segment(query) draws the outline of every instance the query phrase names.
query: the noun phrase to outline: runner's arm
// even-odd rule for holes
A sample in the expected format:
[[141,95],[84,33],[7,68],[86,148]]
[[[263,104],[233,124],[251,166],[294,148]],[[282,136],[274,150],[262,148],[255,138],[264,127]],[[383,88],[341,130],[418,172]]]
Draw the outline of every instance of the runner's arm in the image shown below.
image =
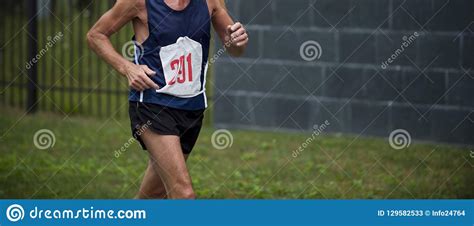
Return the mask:
[[87,34],[87,38],[90,48],[104,60],[121,74],[127,77],[130,86],[138,91],[142,91],[149,88],[160,88],[148,77],[153,75],[156,73],[144,65],[136,65],[126,59],[115,50],[109,38],[118,31],[125,25],[137,17],[141,7],[143,7],[139,0],[117,0],[114,6],[102,16],[90,30]]
[[132,64],[115,50],[109,38],[118,31],[125,25],[134,19],[139,14],[136,5],[136,0],[117,0],[114,6],[101,17],[90,30],[87,35],[87,39],[90,47],[98,55],[122,74],[125,74],[125,65]]
[[243,25],[239,22],[234,23],[227,11],[224,0],[211,0],[213,7],[212,16],[212,20],[214,28],[218,34],[221,40],[224,44],[231,55],[237,57],[243,54],[249,40],[246,30]]

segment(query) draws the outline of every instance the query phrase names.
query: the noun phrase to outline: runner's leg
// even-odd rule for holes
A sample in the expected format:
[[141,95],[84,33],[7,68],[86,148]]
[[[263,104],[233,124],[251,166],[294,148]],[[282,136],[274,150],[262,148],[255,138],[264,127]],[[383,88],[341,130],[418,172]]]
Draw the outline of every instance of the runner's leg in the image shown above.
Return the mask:
[[[161,178],[160,177],[158,173],[154,169],[152,161],[149,161],[148,165],[146,170],[138,193],[136,197],[138,199],[166,199],[167,197],[166,190]],[[188,156],[189,155],[183,155],[185,156],[185,160],[187,160]]]
[[149,152],[150,156],[150,160],[153,168],[162,180],[162,182],[167,192],[167,197],[171,199],[194,199],[195,195],[192,186],[191,179],[188,172],[185,161],[185,156],[184,156],[181,148],[180,139],[178,136],[162,135],[157,134],[147,129],[141,136],[141,137]]

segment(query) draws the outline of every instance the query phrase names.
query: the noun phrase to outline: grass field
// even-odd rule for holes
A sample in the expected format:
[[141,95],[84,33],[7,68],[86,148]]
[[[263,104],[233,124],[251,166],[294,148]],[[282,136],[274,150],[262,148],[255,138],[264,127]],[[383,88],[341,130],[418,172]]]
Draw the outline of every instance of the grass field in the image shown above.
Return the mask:
[[[392,150],[386,139],[376,139],[333,136],[320,136],[313,142],[295,159],[291,153],[308,138],[309,134],[296,134],[248,131],[232,131],[234,141],[233,146],[225,150],[215,150],[210,142],[214,129],[208,127],[204,129],[188,164],[198,198],[264,198],[268,199],[295,198],[337,199],[344,198],[474,198],[472,174],[474,159],[470,158],[468,150],[454,147],[412,143],[409,148],[402,150]],[[69,118],[47,113],[22,117],[24,112],[1,107],[0,127],[1,139],[0,154],[0,198],[133,198],[147,162],[147,156],[135,143],[118,157],[113,153],[131,139],[127,119],[117,119],[104,120],[80,118]],[[39,150],[34,146],[33,136],[39,129],[48,129],[54,132],[56,140],[54,147],[46,150]]]

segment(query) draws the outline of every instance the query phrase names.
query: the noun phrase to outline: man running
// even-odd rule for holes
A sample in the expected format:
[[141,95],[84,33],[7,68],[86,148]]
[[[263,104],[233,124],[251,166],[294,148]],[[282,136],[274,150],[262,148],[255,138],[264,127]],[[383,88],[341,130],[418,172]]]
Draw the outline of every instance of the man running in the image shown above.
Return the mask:
[[[185,162],[191,152],[200,132],[204,111],[207,106],[205,91],[206,72],[209,53],[211,21],[215,30],[232,56],[240,56],[244,51],[248,42],[248,36],[244,27],[239,23],[234,23],[227,12],[223,0],[117,0],[114,6],[100,18],[86,35],[91,49],[121,74],[127,78],[131,89],[129,97],[130,104],[129,111],[132,127],[132,134],[149,153],[150,159],[137,198],[154,198],[191,199],[196,198]],[[135,43],[135,59],[133,63],[127,60],[114,49],[109,38],[129,22],[132,22],[135,35],[133,39]]]

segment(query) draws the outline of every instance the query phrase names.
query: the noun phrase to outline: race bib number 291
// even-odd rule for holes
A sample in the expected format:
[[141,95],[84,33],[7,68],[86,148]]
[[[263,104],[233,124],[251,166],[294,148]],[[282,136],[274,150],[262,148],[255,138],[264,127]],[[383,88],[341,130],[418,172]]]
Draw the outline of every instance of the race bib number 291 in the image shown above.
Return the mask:
[[163,93],[183,98],[188,98],[196,96],[203,92],[201,79],[202,67],[202,48],[201,44],[187,37],[178,38],[177,43],[160,48],[160,56],[166,83],[166,86],[156,91],[159,93]]
[[177,76],[176,76],[168,82],[168,85],[172,86],[173,85],[177,82],[181,84],[187,82],[193,82],[192,58],[192,53],[190,53],[185,57],[184,55],[172,61],[170,65],[171,69],[175,72]]

